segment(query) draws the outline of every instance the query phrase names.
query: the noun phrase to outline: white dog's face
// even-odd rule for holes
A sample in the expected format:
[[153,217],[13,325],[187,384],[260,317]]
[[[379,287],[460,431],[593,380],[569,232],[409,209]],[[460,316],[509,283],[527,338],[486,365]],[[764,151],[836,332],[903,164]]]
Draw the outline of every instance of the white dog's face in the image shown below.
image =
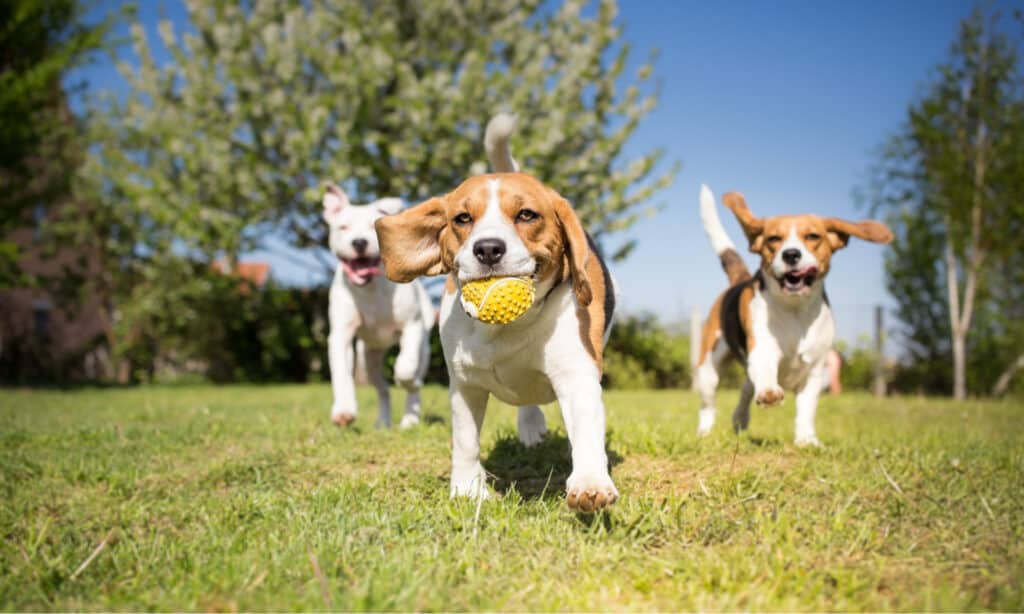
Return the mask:
[[365,205],[352,205],[344,192],[336,186],[329,184],[323,198],[323,217],[329,228],[329,248],[339,260],[348,280],[354,285],[362,286],[371,282],[375,276],[381,274],[381,263],[379,246],[374,224],[381,217],[399,212],[402,208],[402,201],[397,198],[384,198]]

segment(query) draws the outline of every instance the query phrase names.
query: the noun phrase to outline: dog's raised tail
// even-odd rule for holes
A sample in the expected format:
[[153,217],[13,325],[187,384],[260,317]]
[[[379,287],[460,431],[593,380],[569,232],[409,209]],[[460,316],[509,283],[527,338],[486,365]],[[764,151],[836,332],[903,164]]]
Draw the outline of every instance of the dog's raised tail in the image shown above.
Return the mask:
[[720,259],[721,264],[728,278],[730,286],[750,278],[750,273],[731,240],[726,233],[718,215],[714,195],[708,187],[702,184],[700,195],[700,212],[703,225],[713,248]]
[[510,138],[515,126],[516,117],[507,113],[499,113],[490,120],[485,131],[484,143],[487,155],[494,172],[519,172],[519,166],[512,156],[510,144]]

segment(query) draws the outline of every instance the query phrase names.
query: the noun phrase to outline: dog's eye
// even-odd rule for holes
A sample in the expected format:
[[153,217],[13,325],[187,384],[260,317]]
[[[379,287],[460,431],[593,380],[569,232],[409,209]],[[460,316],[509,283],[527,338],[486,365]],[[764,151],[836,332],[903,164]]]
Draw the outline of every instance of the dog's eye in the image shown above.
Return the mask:
[[453,218],[453,222],[458,225],[465,225],[470,223],[474,220],[471,215],[465,212],[464,212],[457,215]]
[[538,218],[539,214],[532,210],[528,209],[521,209],[516,216],[516,222],[530,222]]
[[767,237],[766,241],[770,244],[777,244],[781,242],[782,241],[782,237],[777,235],[773,235],[768,237]]
[[807,241],[819,241],[821,238],[820,234],[814,233],[810,233],[805,237]]

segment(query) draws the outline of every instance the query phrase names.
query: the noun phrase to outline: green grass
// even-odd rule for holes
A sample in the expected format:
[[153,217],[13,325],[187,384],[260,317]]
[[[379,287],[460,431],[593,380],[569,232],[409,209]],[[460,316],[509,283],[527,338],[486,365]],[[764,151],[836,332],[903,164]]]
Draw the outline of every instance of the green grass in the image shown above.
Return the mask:
[[[2,517],[0,555],[0,608],[19,610],[463,610],[888,610],[1024,609],[1023,406],[1018,402],[956,402],[903,398],[880,401],[861,394],[822,399],[817,425],[826,450],[800,450],[791,445],[792,400],[780,409],[754,410],[750,437],[734,437],[724,410],[714,436],[701,442],[695,436],[697,398],[681,391],[606,393],[612,473],[622,496],[611,512],[591,518],[571,514],[563,500],[569,456],[556,406],[545,408],[555,432],[539,449],[526,451],[514,439],[515,410],[492,402],[484,434],[484,458],[501,496],[482,505],[448,499],[449,439],[446,392],[434,387],[425,393],[427,424],[409,432],[371,430],[375,402],[369,389],[359,391],[363,413],[358,427],[343,433],[328,422],[329,389],[324,385],[287,387],[199,387],[62,392],[0,391]],[[111,530],[115,538],[75,577],[76,570]],[[725,393],[720,407],[730,407],[736,395]]]

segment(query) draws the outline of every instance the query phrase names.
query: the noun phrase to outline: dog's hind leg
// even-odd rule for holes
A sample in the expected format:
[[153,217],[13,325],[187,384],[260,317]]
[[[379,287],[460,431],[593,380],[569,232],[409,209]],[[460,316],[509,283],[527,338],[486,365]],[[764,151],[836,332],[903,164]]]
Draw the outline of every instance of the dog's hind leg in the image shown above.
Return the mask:
[[733,427],[735,432],[738,433],[748,428],[750,419],[750,405],[753,399],[754,393],[754,388],[753,384],[749,379],[745,379],[740,395],[739,401],[732,416]]
[[539,407],[535,405],[526,405],[518,407],[518,435],[521,442],[528,447],[532,447],[540,443],[547,434],[547,429],[545,416]]
[[701,401],[701,407],[699,412],[698,435],[703,436],[709,434],[714,425],[716,412],[715,403],[715,397],[719,379],[719,370],[729,352],[728,345],[720,338],[706,355],[695,371],[696,385]]
[[385,351],[377,349],[368,349],[364,350],[367,377],[376,390],[378,398],[378,416],[375,427],[380,428],[390,428],[392,419],[392,412],[390,394],[388,383],[384,375],[384,365]]
[[400,341],[400,350],[395,362],[394,373],[396,384],[406,389],[407,393],[405,409],[400,425],[403,429],[419,424],[421,406],[420,391],[429,361],[429,337],[422,324],[418,322],[411,322],[403,328]]

